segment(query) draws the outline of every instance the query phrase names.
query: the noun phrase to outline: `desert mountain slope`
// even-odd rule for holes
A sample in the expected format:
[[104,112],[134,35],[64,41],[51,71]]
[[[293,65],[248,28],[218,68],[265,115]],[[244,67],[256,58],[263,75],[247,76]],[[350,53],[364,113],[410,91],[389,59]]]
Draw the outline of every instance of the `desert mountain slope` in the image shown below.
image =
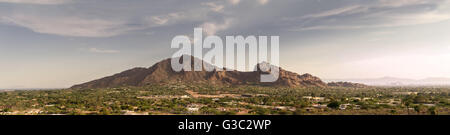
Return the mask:
[[[252,72],[230,71],[215,71],[209,72],[204,70],[202,71],[188,71],[174,72],[171,66],[171,59],[167,59],[155,64],[149,68],[135,68],[110,76],[96,80],[81,84],[72,86],[71,88],[79,89],[82,88],[102,88],[126,86],[142,86],[154,84],[179,83],[205,83],[217,85],[230,84],[234,85],[249,84],[292,87],[325,87],[328,85],[319,78],[308,74],[301,75],[281,69],[280,67],[280,75],[278,81],[271,83],[260,83],[260,76],[263,72],[258,69]],[[193,63],[202,62],[201,60],[191,57],[192,64],[191,67],[193,67]],[[212,65],[207,63],[207,65],[212,66]]]

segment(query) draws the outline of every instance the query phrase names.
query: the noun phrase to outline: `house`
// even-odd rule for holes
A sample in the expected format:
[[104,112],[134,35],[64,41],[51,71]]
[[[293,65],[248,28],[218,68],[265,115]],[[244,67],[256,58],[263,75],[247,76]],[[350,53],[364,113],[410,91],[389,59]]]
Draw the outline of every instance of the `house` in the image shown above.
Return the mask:
[[341,104],[339,107],[340,110],[345,110],[349,108],[350,107],[353,109],[357,109],[358,110],[362,107],[360,105],[356,105],[347,103],[348,104]]
[[268,97],[270,95],[264,94],[257,94],[254,96],[259,97]]
[[148,115],[148,112],[138,112],[126,110],[127,111],[123,111],[123,115]]
[[308,96],[304,96],[301,98],[306,99],[311,101],[318,102],[325,101],[325,97],[316,97]]
[[308,99],[308,100],[312,99],[312,96],[305,96],[301,97],[304,99]]
[[223,111],[228,111],[230,109],[222,107],[219,107],[215,109],[218,109],[216,110]]
[[199,108],[195,107],[189,107],[186,109],[190,112],[198,112],[199,110]]
[[391,99],[390,99],[388,103],[388,105],[393,106],[401,105],[401,100]]
[[366,97],[362,98],[358,97],[353,97],[349,99],[353,100],[364,101],[374,99],[372,98]]
[[352,104],[347,104],[349,103],[345,104],[341,104],[339,108],[340,110],[344,110],[348,108],[350,106],[352,106]]
[[312,104],[312,107],[317,108],[324,109],[322,108],[327,108],[327,105],[317,104]]
[[360,99],[362,98],[356,97],[352,97],[351,100],[363,101]]
[[433,107],[437,105],[433,104],[423,104],[423,105],[429,107]]
[[313,101],[318,102],[325,101],[325,97],[313,97],[312,99]]
[[189,105],[185,108],[189,111],[187,112],[193,113],[194,112],[198,112],[201,107],[205,106],[206,105],[196,104],[191,104]]
[[274,109],[279,110],[286,110],[288,108],[284,106],[277,106],[275,107],[274,108]]
[[190,98],[188,95],[184,95],[179,98],[184,99]]

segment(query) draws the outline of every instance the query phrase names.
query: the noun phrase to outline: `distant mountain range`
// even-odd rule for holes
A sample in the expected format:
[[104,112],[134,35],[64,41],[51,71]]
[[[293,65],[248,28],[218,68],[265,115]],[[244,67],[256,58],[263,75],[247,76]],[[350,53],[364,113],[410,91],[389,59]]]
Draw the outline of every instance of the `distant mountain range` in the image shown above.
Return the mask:
[[[154,84],[181,83],[198,83],[218,85],[228,84],[233,85],[249,84],[256,85],[284,86],[289,87],[326,87],[329,85],[321,80],[321,79],[310,74],[306,74],[300,75],[296,73],[284,70],[285,69],[280,68],[279,78],[276,82],[270,83],[260,83],[260,75],[266,73],[258,69],[252,72],[230,71],[222,70],[224,71],[215,71],[209,72],[204,70],[202,71],[188,71],[174,72],[171,66],[171,59],[167,59],[159,62],[148,68],[135,68],[110,76],[71,87],[75,89],[86,88],[101,88],[127,86],[142,86]],[[191,58],[192,68],[194,63],[203,62],[202,60],[192,57]],[[205,62],[205,65],[212,66],[211,64]],[[260,63],[259,65],[269,63]],[[346,84],[348,86],[352,86],[347,84]],[[182,59],[180,59],[181,63]],[[268,65],[261,65],[266,66]]]
[[420,80],[410,79],[401,78],[389,77],[382,77],[382,78],[362,79],[327,79],[324,81],[328,82],[343,81],[357,83],[359,83],[374,86],[450,86],[450,78],[437,78],[439,77],[432,78],[418,79]]

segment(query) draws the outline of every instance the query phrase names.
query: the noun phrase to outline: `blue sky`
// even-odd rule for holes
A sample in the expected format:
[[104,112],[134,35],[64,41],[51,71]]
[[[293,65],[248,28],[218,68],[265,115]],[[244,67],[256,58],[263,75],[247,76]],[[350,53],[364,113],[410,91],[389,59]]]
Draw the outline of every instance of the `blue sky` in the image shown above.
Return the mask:
[[206,34],[222,36],[233,35],[255,35],[280,36],[280,63],[283,68],[300,73],[311,73],[322,78],[334,79],[341,78],[370,78],[390,76],[416,79],[430,77],[450,77],[450,0],[282,0],[131,0],[127,1],[121,0],[0,0],[0,88],[46,88],[65,87],[113,74],[134,67],[148,67],[158,61],[171,56],[175,50],[170,49],[170,41],[177,35],[192,35],[194,27],[203,27]]

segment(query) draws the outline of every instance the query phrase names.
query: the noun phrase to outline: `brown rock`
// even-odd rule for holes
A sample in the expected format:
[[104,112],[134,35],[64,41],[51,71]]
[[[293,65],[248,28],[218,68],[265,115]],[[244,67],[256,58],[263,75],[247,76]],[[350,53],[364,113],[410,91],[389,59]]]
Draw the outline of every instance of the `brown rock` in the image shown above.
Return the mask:
[[[204,70],[202,71],[186,71],[176,72],[171,69],[171,59],[167,59],[155,64],[149,68],[135,68],[111,76],[70,87],[75,89],[86,88],[102,88],[126,86],[142,86],[154,84],[183,83],[205,83],[217,85],[223,85],[227,84],[236,85],[251,84],[275,86],[288,87],[325,87],[328,85],[319,78],[308,74],[301,75],[284,70],[280,68],[280,75],[278,80],[272,83],[260,83],[260,75],[264,73],[258,67],[256,71],[251,72],[229,71],[217,71],[209,72]],[[201,60],[191,57],[192,62],[202,62]],[[260,63],[266,66],[273,66],[266,63]]]

